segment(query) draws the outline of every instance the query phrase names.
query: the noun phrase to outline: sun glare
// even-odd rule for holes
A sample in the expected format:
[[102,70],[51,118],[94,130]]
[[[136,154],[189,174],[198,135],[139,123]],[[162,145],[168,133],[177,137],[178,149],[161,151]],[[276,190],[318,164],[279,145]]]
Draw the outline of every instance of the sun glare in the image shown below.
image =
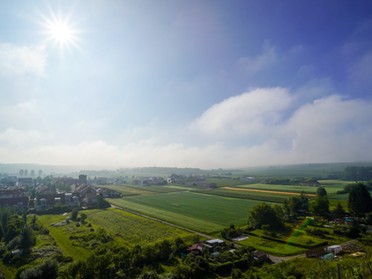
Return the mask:
[[45,37],[46,42],[54,45],[58,46],[61,52],[65,50],[71,50],[72,48],[76,48],[80,49],[79,44],[79,34],[81,31],[77,29],[71,21],[71,13],[64,17],[59,13],[58,14],[54,13],[50,7],[49,11],[50,15],[48,16],[41,14],[42,19],[41,24],[44,29],[44,34],[46,34],[46,39]]
[[51,38],[59,43],[65,44],[68,43],[73,40],[73,31],[69,25],[67,23],[63,22],[53,22],[49,27],[49,31]]

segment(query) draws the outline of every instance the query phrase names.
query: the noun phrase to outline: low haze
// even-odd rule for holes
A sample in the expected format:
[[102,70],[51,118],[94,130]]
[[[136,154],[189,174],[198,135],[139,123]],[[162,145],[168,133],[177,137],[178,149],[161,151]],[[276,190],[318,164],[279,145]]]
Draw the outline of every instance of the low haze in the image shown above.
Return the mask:
[[358,161],[371,161],[372,117],[372,2],[368,0],[353,1],[142,1],[3,1],[0,10],[0,163],[33,163],[59,165],[82,165],[112,167],[169,166],[180,167],[223,168],[281,164]]

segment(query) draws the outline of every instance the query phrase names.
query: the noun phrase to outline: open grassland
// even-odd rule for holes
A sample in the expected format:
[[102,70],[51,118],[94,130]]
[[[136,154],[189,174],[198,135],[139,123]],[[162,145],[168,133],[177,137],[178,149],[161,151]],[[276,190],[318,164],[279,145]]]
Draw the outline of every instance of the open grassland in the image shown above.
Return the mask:
[[246,223],[247,216],[249,209],[261,202],[252,200],[232,198],[213,195],[209,195],[193,192],[173,192],[163,194],[136,196],[119,199],[109,199],[110,202],[118,206],[142,213],[151,216],[195,230],[209,233],[219,231],[232,223],[238,225],[242,225]]
[[173,240],[179,237],[184,239],[187,238],[192,238],[194,234],[163,223],[139,216],[122,210],[111,208],[112,209],[100,210],[93,210],[85,211],[88,217],[86,221],[92,223],[94,227],[98,226],[103,228],[119,242],[127,246],[132,247],[136,245],[146,245],[166,239]]

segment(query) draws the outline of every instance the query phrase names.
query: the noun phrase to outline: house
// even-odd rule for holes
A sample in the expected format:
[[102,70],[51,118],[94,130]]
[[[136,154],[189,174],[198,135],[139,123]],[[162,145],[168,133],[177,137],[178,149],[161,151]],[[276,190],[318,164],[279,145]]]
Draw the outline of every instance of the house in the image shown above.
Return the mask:
[[60,204],[65,204],[65,195],[63,194],[52,193],[48,193],[44,194],[37,194],[35,199],[34,200],[35,211],[40,211],[47,210],[54,207],[55,205]]
[[72,207],[80,207],[81,203],[79,199],[80,198],[76,196],[71,193],[65,193],[65,204]]
[[96,194],[100,194],[105,198],[119,198],[121,197],[121,193],[117,191],[111,189],[105,188],[98,188],[96,192],[98,193]]
[[16,207],[21,210],[28,210],[29,198],[27,194],[23,188],[18,187],[16,188],[10,188],[0,189],[0,207],[7,207],[11,206],[12,207]]
[[81,185],[77,186],[73,194],[77,196],[79,198],[83,205],[88,206],[94,206],[97,201],[97,193],[95,188],[84,184],[85,185]]
[[215,252],[217,250],[223,250],[225,246],[225,242],[223,240],[219,239],[212,239],[210,240],[206,240],[204,243],[204,247],[206,247],[209,251],[210,252]]
[[200,255],[202,252],[204,248],[204,245],[201,243],[195,243],[197,244],[193,244],[191,247],[187,248],[187,251],[196,255]]

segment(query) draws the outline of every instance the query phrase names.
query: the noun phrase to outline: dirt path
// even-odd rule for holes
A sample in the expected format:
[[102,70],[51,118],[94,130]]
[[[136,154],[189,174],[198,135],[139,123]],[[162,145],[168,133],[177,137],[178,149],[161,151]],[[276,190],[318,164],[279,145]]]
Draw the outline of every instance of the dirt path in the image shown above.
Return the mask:
[[[296,195],[298,196],[302,194],[298,192],[292,192],[278,191],[268,190],[250,189],[244,188],[226,187],[222,187],[225,189],[239,191],[255,192],[264,193],[280,194],[283,195]],[[317,196],[314,194],[303,194],[306,196]]]

